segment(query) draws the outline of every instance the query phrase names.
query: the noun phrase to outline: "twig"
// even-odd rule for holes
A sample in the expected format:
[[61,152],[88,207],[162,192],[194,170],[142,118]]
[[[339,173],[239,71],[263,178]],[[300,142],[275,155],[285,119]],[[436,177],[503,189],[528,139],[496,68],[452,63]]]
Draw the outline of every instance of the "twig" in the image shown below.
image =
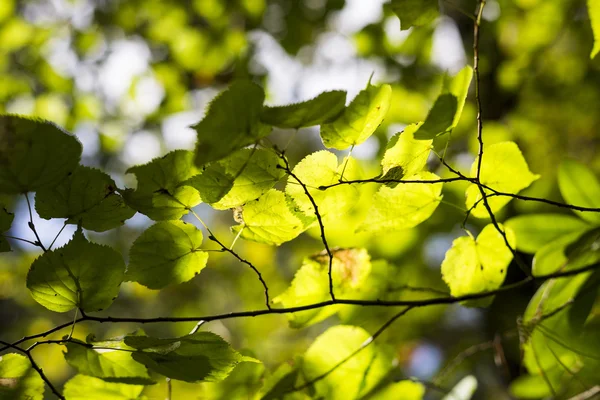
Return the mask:
[[31,229],[35,236],[37,241],[36,240],[35,245],[39,247],[45,252],[47,251],[47,250],[41,241],[41,240],[38,234],[33,221],[32,209],[30,201],[27,193],[24,194],[27,203],[29,215],[29,221],[28,225],[30,229]]

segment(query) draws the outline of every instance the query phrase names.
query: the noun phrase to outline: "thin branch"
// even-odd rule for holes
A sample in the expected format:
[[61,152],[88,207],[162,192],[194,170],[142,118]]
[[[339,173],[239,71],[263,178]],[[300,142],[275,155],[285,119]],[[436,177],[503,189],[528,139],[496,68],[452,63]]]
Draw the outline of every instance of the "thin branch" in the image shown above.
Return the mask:
[[35,242],[35,245],[39,247],[45,252],[47,251],[47,250],[41,241],[34,224],[31,204],[27,193],[24,194],[27,203],[29,215],[29,220],[28,225],[34,234],[36,238],[37,242]]
[[474,179],[465,177],[443,178],[432,180],[413,180],[391,179],[387,179],[376,177],[374,178],[366,179],[348,180],[342,181],[328,185],[324,185],[317,188],[320,190],[326,190],[330,188],[342,185],[351,184],[374,183],[380,183],[384,184],[389,183],[406,184],[413,183],[424,184],[447,183],[459,181],[468,181],[473,183],[477,183]]
[[2,233],[1,232],[0,236],[11,239],[28,243],[37,247],[38,246],[37,242],[35,242],[25,239],[17,237],[16,237]]
[[56,241],[63,231],[67,225],[67,224],[66,220],[65,222],[62,228],[61,228],[48,248],[48,250],[52,249],[52,248]]

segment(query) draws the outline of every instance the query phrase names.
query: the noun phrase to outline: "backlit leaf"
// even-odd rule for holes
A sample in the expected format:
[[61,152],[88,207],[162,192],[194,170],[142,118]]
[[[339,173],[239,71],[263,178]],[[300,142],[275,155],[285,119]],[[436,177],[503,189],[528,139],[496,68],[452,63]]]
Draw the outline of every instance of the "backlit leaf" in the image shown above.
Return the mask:
[[[491,145],[485,148],[481,165],[480,178],[481,183],[497,191],[514,194],[526,188],[540,176],[531,172],[518,146],[513,142],[504,142]],[[488,212],[484,206],[479,188],[475,184],[471,184],[466,191],[466,207],[472,210],[470,214],[477,218],[489,218]],[[487,199],[489,206],[494,213],[503,208],[513,198],[506,196],[494,196]],[[471,177],[477,177],[478,158],[472,163]],[[490,190],[484,189],[487,195],[491,194]]]
[[200,195],[197,190],[189,186],[183,186],[184,182],[198,173],[193,163],[193,153],[189,151],[176,150],[160,158],[157,158],[146,164],[133,167],[127,170],[128,173],[134,173],[138,181],[137,190],[127,189],[121,194],[129,206],[155,220],[167,220],[178,219],[187,214],[188,209],[198,205],[201,201]]
[[423,384],[407,380],[396,382],[389,385],[377,392],[368,399],[375,400],[401,399],[404,400],[423,400],[425,393],[425,388]]
[[[558,170],[558,182],[561,193],[565,201],[570,204],[583,207],[596,208],[600,208],[600,183],[591,170],[581,163],[571,160],[562,162]],[[596,212],[576,212],[577,215],[585,220],[596,224],[600,223],[600,213]]]
[[559,271],[578,269],[600,261],[600,228],[584,231],[577,231],[564,235],[553,241],[549,242],[535,253],[532,266],[532,271],[534,275],[541,275],[553,273]]
[[231,229],[237,234],[242,229],[241,237],[245,239],[277,246],[293,239],[303,232],[314,219],[309,219],[300,213],[293,210],[294,205],[286,196],[283,192],[272,189],[256,200],[246,203],[242,208],[242,216],[243,224],[235,226]]
[[31,368],[31,364],[28,358],[20,354],[9,353],[0,356],[0,400],[43,400],[45,386],[44,382],[40,376],[35,370]]
[[195,165],[202,166],[212,161],[219,160],[238,150],[255,142],[270,133],[271,128],[260,121],[260,115],[263,107],[264,93],[261,87],[249,81],[236,81],[226,90],[221,93],[212,101],[204,119],[192,127],[199,133],[196,148]]
[[15,194],[28,192],[55,186],[68,176],[78,165],[82,151],[82,147],[78,140],[51,122],[14,115],[0,115],[0,193]]
[[[385,352],[381,351],[377,343],[373,343],[353,356],[322,379],[315,382],[314,387],[318,397],[334,400],[359,399],[370,391],[388,372],[392,367],[392,358]],[[301,368],[308,381],[324,374],[348,357],[369,340],[372,336],[362,328],[353,326],[339,325],[330,328],[317,338],[305,353]]]
[[4,236],[2,236],[2,233],[7,231],[11,228],[12,222],[14,218],[14,214],[9,212],[4,208],[0,206],[0,252],[6,252],[11,251],[10,245]]
[[438,0],[392,0],[391,5],[393,12],[397,15],[401,22],[401,30],[406,30],[414,26],[419,26],[428,24],[436,19],[439,15],[438,4]]
[[135,214],[135,211],[126,205],[122,197],[116,193],[117,188],[115,182],[105,173],[89,167],[79,166],[69,177],[53,188],[40,189],[36,194],[36,210],[41,217],[46,219],[57,218],[67,218],[67,223],[80,224],[83,228],[100,232],[115,228],[121,225]]
[[191,279],[205,267],[208,259],[208,253],[200,250],[203,237],[202,232],[193,225],[180,221],[166,221],[157,223],[146,230],[134,243],[130,250],[126,279],[138,282],[152,289],[160,289],[169,285],[185,282]]
[[[507,247],[502,236],[496,229],[493,224],[489,224],[481,232],[476,240],[470,236],[464,236],[454,240],[451,248],[447,251],[441,267],[442,276],[450,289],[451,295],[456,297],[474,293],[484,292],[498,289],[502,284],[505,278],[507,269],[513,257],[511,250]],[[491,302],[491,298],[464,302],[466,306],[482,306],[487,305]],[[511,247],[515,246],[515,235],[510,229],[506,229],[500,225],[500,229],[504,229]]]
[[242,355],[233,349],[218,335],[208,332],[196,332],[196,333],[176,338],[162,339],[143,336],[126,336],[125,344],[139,350],[133,353],[134,360],[146,365],[149,369],[173,379],[181,380],[189,382],[208,381],[220,381],[227,377],[239,362],[259,362],[253,358]]
[[459,122],[466,99],[473,74],[473,70],[470,66],[466,66],[454,77],[446,77],[443,86],[442,91],[440,95],[429,112],[425,121],[414,134],[414,138],[422,140],[430,140],[441,134],[451,131]]
[[414,138],[414,134],[419,128],[421,124],[411,124],[405,128],[403,132],[398,133],[391,138],[386,148],[382,161],[382,176],[394,169],[396,175],[395,179],[400,179],[405,176],[410,176],[422,171],[425,166],[432,148],[433,140],[418,140]]
[[109,247],[89,242],[81,231],[77,231],[71,241],[61,248],[46,252],[33,262],[27,276],[27,287],[36,301],[48,309],[58,312],[65,312],[77,307],[89,312],[102,310],[110,306],[118,294],[125,270],[125,265],[120,254]]
[[[433,213],[442,199],[442,183],[401,183],[394,187],[381,186],[374,196],[372,205],[365,220],[357,231],[379,232],[384,231],[395,231],[413,228],[428,219]],[[435,180],[440,179],[435,174],[424,171],[405,179],[412,180]]]
[[142,385],[132,385],[128,384],[107,382],[103,380],[94,377],[83,375],[76,375],[65,384],[64,393],[66,400],[138,400],[140,395],[144,388]]
[[344,110],[346,98],[346,91],[332,91],[322,93],[313,99],[298,103],[284,106],[265,107],[261,115],[261,120],[267,124],[283,128],[294,128],[294,129],[322,124],[338,116]]
[[321,137],[325,146],[329,148],[334,148],[339,150],[343,150],[351,146],[359,144],[363,142],[372,135],[382,122],[389,108],[392,91],[391,86],[386,84],[379,86],[374,86],[369,83],[366,89],[362,90],[349,105],[339,117],[330,123],[321,124]]
[[593,32],[594,38],[594,46],[590,56],[590,58],[594,58],[600,51],[600,3],[595,0],[587,0],[588,12]]

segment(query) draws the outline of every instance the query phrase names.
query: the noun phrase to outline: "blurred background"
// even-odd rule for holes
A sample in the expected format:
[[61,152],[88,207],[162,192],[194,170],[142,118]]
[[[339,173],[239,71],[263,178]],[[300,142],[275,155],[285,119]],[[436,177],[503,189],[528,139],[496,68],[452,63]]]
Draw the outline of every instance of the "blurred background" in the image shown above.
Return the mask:
[[[404,31],[387,3],[377,0],[4,0],[0,1],[0,112],[33,115],[56,122],[77,136],[83,144],[83,164],[103,168],[122,187],[135,187],[135,177],[124,174],[128,167],[147,162],[174,149],[193,149],[197,134],[188,126],[201,120],[207,103],[234,79],[249,78],[264,86],[268,105],[295,103],[331,89],[347,89],[349,101],[365,86],[372,74],[372,82],[392,84],[393,100],[385,122],[371,138],[352,151],[369,177],[379,174],[379,161],[388,139],[407,124],[423,120],[439,92],[443,74],[453,74],[472,62],[473,20],[476,0],[440,0],[441,17],[432,24]],[[513,140],[520,145],[532,171],[542,176],[525,194],[560,200],[555,177],[557,164],[567,158],[576,158],[600,172],[600,61],[588,58],[594,42],[584,0],[488,0],[483,16],[480,50],[481,89],[485,144]],[[412,311],[379,338],[398,358],[397,376],[432,380],[461,351],[515,328],[517,317],[522,313],[535,287],[497,297],[489,309],[470,309],[459,306],[433,307]],[[355,214],[326,228],[331,246],[367,248],[373,260],[386,260],[397,287],[390,295],[394,298],[422,298],[432,296],[406,287],[426,287],[447,291],[441,279],[440,264],[453,239],[463,234],[464,185],[454,184],[444,188],[444,201],[430,220],[415,229],[393,235],[375,236],[351,234]],[[118,301],[103,315],[148,317],[201,315],[263,308],[263,290],[252,271],[227,254],[211,253],[206,271],[187,283],[155,292],[135,283],[124,283]],[[271,371],[305,351],[311,341],[329,326],[341,323],[361,326],[373,333],[392,310],[348,308],[338,316],[301,330],[289,329],[284,315],[209,323],[206,327],[230,341],[235,348],[248,348],[265,364],[244,372],[258,382],[264,369]],[[73,315],[54,314],[34,302],[25,287],[25,276],[32,260],[39,254],[37,248],[12,241],[15,252],[0,255],[0,336],[9,342],[68,321]],[[521,372],[518,340],[506,340],[494,350],[478,352],[441,378],[440,386],[449,387],[470,372],[481,382],[476,399],[510,399],[506,386]],[[274,296],[284,291],[304,258],[323,249],[317,231],[311,231],[279,248],[239,240],[235,250],[260,268]],[[472,92],[448,148],[447,161],[467,173],[476,152],[476,111]],[[113,245],[126,256],[132,242],[152,221],[138,213],[124,227],[102,234],[86,232],[90,240]],[[179,398],[244,398],[236,385],[173,383]],[[51,380],[60,384],[74,372],[64,361],[60,346],[40,346],[33,352]],[[203,203],[196,210],[221,240],[229,244],[234,236],[228,228],[235,224],[231,211],[216,212]],[[293,164],[309,153],[324,148],[315,127],[297,133],[287,151]],[[10,235],[29,238],[27,206],[22,198],[1,198],[16,215]],[[93,331],[99,338],[135,331],[136,325],[81,324],[74,330],[77,338]],[[165,336],[188,334],[194,323],[143,326],[148,333]],[[512,202],[499,216],[501,221],[515,214],[548,211],[542,204]],[[63,223],[33,217],[43,242],[51,242]],[[163,382],[144,392],[150,398],[165,398]],[[281,130],[273,133],[273,142],[286,144],[292,132]],[[69,225],[58,238],[57,247],[67,242],[75,230]],[[506,282],[522,279],[521,271],[512,265]],[[466,228],[475,234],[485,223],[471,219]],[[441,153],[447,141],[446,135],[433,145]],[[446,174],[432,158],[430,168],[441,175]]]

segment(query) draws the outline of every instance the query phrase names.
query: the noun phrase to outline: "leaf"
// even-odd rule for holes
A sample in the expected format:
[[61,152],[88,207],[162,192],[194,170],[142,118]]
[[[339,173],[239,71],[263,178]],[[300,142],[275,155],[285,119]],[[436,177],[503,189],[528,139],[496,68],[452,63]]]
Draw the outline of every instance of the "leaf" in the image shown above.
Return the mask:
[[430,140],[455,128],[461,117],[473,74],[473,70],[470,66],[466,66],[455,76],[451,78],[446,77],[443,85],[442,92],[429,112],[425,121],[414,134],[415,138],[421,140]]
[[[319,187],[338,183],[341,178],[346,160],[347,164],[344,174],[344,179],[350,180],[360,178],[360,172],[356,160],[348,158],[338,166],[337,156],[331,152],[322,150],[308,155],[295,166],[292,172],[299,180],[305,184],[310,194],[317,205],[320,216],[334,218],[345,214],[352,209],[359,194],[358,188],[353,185],[341,185],[320,191]],[[309,217],[315,217],[314,207],[304,190],[294,177],[289,176],[285,190],[287,194],[291,197],[305,215]]]
[[406,30],[414,26],[420,26],[428,24],[435,20],[439,16],[438,4],[438,0],[392,0],[391,5],[393,12],[397,15],[401,22],[401,30]]
[[290,394],[294,388],[300,372],[301,371],[288,363],[284,363],[277,368],[274,373],[265,380],[264,385],[261,390],[261,395],[260,400],[280,400],[285,398],[286,394]]
[[233,187],[235,177],[227,173],[226,168],[218,162],[214,162],[205,167],[202,167],[202,172],[183,182],[182,185],[191,186],[199,192],[202,201],[208,203],[215,203],[222,199]]
[[517,240],[517,250],[528,253],[534,253],[544,246],[556,239],[572,232],[581,232],[589,228],[589,225],[577,218],[568,215],[560,214],[533,214],[529,215],[521,215],[510,219],[504,224],[515,233]]
[[332,91],[322,93],[313,99],[298,103],[284,106],[266,107],[262,110],[261,119],[263,123],[283,128],[290,128],[295,129],[317,125],[327,122],[336,117],[344,110],[346,99],[346,91]]
[[[481,183],[500,192],[515,194],[526,188],[541,176],[532,173],[517,145],[513,142],[501,142],[489,146],[485,149],[481,165],[480,178]],[[468,210],[472,208],[471,215],[477,218],[489,218],[488,212],[484,206],[479,188],[474,184],[470,184],[466,191],[466,206]],[[492,212],[496,213],[513,199],[507,196],[494,196],[487,199]],[[471,169],[471,177],[477,177],[478,157],[473,163]],[[487,195],[492,194],[488,189],[483,189]]]
[[203,120],[193,127],[199,135],[196,147],[195,165],[202,166],[210,162],[219,160],[244,147],[254,143],[270,133],[271,128],[259,121],[263,105],[264,93],[261,87],[249,81],[236,81],[226,90],[221,93],[212,101]]
[[0,193],[13,194],[24,193],[54,186],[58,184],[70,174],[78,165],[82,151],[82,146],[75,137],[67,133],[51,122],[15,115],[0,115]]
[[[450,289],[451,295],[455,297],[476,293],[491,291],[500,288],[505,278],[507,269],[513,257],[511,250],[507,247],[502,236],[496,229],[493,224],[487,224],[476,239],[469,235],[454,240],[451,248],[447,251],[441,267],[442,277]],[[463,304],[469,306],[485,306],[492,302],[492,297],[482,299],[467,301]],[[516,239],[512,231],[499,225],[504,230],[510,244],[514,248]]]
[[8,231],[11,227],[14,218],[14,214],[9,212],[5,208],[1,207],[0,210],[0,253],[12,251],[10,245],[6,239],[1,233]]
[[187,214],[189,209],[199,204],[201,200],[198,191],[189,186],[183,186],[188,179],[197,174],[197,170],[193,164],[193,153],[189,151],[175,150],[160,158],[156,158],[147,164],[130,168],[126,173],[134,173],[138,181],[137,190],[127,189],[121,194],[129,206],[155,220],[169,220],[178,219]]
[[0,400],[43,400],[44,396],[44,382],[36,371],[32,369],[28,358],[20,354],[9,353],[0,356]]
[[87,241],[82,232],[78,230],[71,241],[61,248],[46,252],[34,261],[30,267],[26,282],[33,298],[39,303],[50,310],[57,312],[65,312],[76,308],[80,308],[87,312],[100,311],[110,306],[118,294],[125,270],[125,265],[120,254],[112,248]]
[[385,387],[381,390],[377,392],[372,396],[369,397],[370,400],[387,400],[391,399],[414,400],[422,400],[425,395],[425,388],[423,384],[407,380],[393,383]]
[[412,176],[422,171],[425,166],[432,148],[433,140],[418,140],[414,138],[414,134],[422,124],[411,124],[406,127],[403,132],[398,133],[391,138],[387,146],[381,163],[383,179],[386,179],[386,175],[393,170],[396,172],[394,179],[400,179],[406,176]]
[[102,379],[107,382],[122,383],[140,385],[146,385],[155,383],[150,377],[145,367],[141,364],[133,360],[131,352],[115,350],[95,350],[89,345],[82,342],[68,342],[66,345],[67,351],[64,355],[67,362],[72,367],[77,369],[78,373]]
[[[305,259],[302,266],[297,272],[289,288],[284,292],[272,300],[274,304],[281,304],[284,308],[293,307],[316,303],[330,299],[328,271],[329,267],[329,257],[325,252],[321,254]],[[365,282],[371,271],[370,257],[365,249],[341,249],[333,251],[332,271],[334,291],[337,296],[342,296],[361,286]],[[289,314],[289,325],[294,328],[300,328],[320,321],[332,315],[337,311],[338,307],[334,306]]]
[[167,221],[157,223],[149,228],[134,242],[129,254],[129,263],[126,275],[127,280],[135,281],[152,289],[160,289],[172,284],[176,284],[188,281],[198,274],[206,265],[208,258],[208,253],[200,250],[203,237],[202,232],[193,225],[180,221]]
[[69,177],[53,188],[40,189],[36,194],[35,209],[43,219],[60,218],[67,218],[67,223],[79,224],[86,229],[102,232],[123,225],[124,221],[132,217],[136,212],[127,206],[121,196],[116,193],[117,188],[115,182],[105,173],[93,168],[78,166]]
[[509,392],[513,397],[521,399],[537,399],[551,397],[552,393],[541,375],[521,375],[510,383]]
[[[370,391],[388,372],[392,367],[392,359],[375,344],[371,344],[360,351],[323,378],[313,384],[318,397],[334,400],[358,399]],[[370,334],[360,327],[339,325],[330,328],[317,338],[305,353],[301,368],[308,381],[326,373],[343,360],[347,358],[368,341],[372,339]]]
[[144,389],[143,385],[133,385],[107,382],[103,380],[89,376],[83,375],[76,375],[65,384],[64,393],[66,400],[137,400]]
[[243,356],[232,348],[219,336],[209,332],[198,332],[177,338],[161,339],[144,336],[128,336],[124,339],[126,344],[138,350],[133,353],[133,359],[145,365],[150,369],[167,377],[188,382],[209,381],[220,381],[227,377],[239,362],[259,362],[251,357]]
[[359,144],[363,142],[372,135],[382,122],[389,108],[392,91],[391,86],[386,84],[379,86],[374,86],[369,83],[366,89],[362,90],[355,98],[338,118],[331,122],[322,124],[320,133],[324,145],[329,148],[334,148],[340,150]]
[[[561,194],[567,203],[583,207],[596,208],[600,208],[600,184],[598,180],[591,170],[581,163],[571,160],[566,160],[559,166],[558,175],[558,181]],[[600,213],[596,212],[574,212],[581,218],[596,224],[600,224]]]
[[[374,196],[372,205],[367,214],[365,221],[359,226],[358,231],[376,232],[389,231],[396,231],[413,228],[428,219],[433,213],[443,198],[441,194],[443,183],[404,183],[393,188],[386,186],[381,186]],[[440,179],[435,174],[424,171],[407,178],[409,180],[421,180],[425,181]]]
[[600,51],[600,4],[595,0],[588,0],[587,3],[588,8],[588,12],[594,37],[594,46],[589,58],[594,58]]
[[452,389],[442,400],[470,400],[475,392],[478,386],[477,379],[472,375],[468,375],[460,380]]
[[262,149],[243,149],[220,161],[219,164],[222,165],[228,175],[233,177],[233,184],[231,189],[225,196],[215,203],[211,203],[212,207],[218,210],[234,208],[242,205],[249,201],[254,200],[258,198],[270,189],[285,175],[285,171],[279,167],[282,162],[276,154],[270,151]]
[[293,210],[294,206],[284,193],[273,189],[271,189],[261,197],[242,206],[242,224],[232,227],[232,231],[237,234],[242,230],[241,237],[245,239],[267,244],[278,246],[295,238],[303,232],[314,219],[308,219],[300,213]]

